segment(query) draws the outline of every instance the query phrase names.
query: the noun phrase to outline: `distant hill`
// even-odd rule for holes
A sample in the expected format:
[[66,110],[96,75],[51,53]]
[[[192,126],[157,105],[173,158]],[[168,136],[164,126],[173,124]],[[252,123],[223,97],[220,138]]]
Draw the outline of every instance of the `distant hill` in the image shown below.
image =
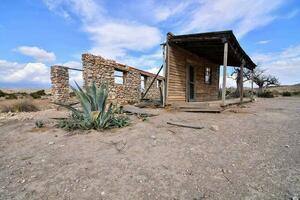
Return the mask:
[[300,84],[297,84],[293,85],[288,85],[274,86],[267,88],[272,91],[275,90],[279,92],[280,93],[288,91],[289,92],[300,92]]

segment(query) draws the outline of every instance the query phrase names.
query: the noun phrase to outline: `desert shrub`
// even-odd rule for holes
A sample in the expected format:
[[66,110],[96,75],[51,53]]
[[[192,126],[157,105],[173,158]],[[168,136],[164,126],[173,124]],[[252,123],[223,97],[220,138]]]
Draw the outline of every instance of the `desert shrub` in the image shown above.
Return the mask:
[[98,88],[94,82],[93,82],[91,86],[86,87],[86,92],[75,82],[77,86],[77,90],[71,86],[71,88],[80,102],[82,110],[76,109],[68,105],[58,104],[72,111],[72,114],[69,118],[61,120],[58,125],[58,127],[68,130],[82,129],[86,130],[91,129],[104,129],[116,127],[128,126],[129,120],[127,116],[121,113],[120,109],[116,106],[111,103],[107,106],[108,91],[108,87],[106,85],[102,85]]
[[41,128],[44,127],[44,122],[41,120],[37,120],[35,123],[35,127],[37,128]]
[[300,95],[300,91],[296,91],[291,94],[297,96]]
[[[226,90],[225,95],[228,96],[226,97],[231,96],[232,92],[230,88],[226,88]],[[219,88],[218,95],[219,98],[223,97],[222,96],[222,88]]]
[[25,100],[20,100],[12,104],[8,105],[2,105],[1,108],[1,112],[34,112],[39,110],[36,106],[29,101]]
[[0,91],[0,97],[5,97],[6,95],[6,93],[1,90]]
[[17,95],[13,93],[9,94],[8,92],[5,96],[5,99],[18,99]]
[[282,96],[291,96],[292,95],[291,92],[286,91],[282,93]]
[[257,94],[258,97],[267,98],[274,98],[274,96],[272,92],[267,90],[268,91],[264,91],[262,92]]
[[34,99],[38,99],[41,98],[41,97],[46,95],[45,90],[38,90],[38,91],[30,93],[30,96],[34,98]]
[[277,90],[273,90],[271,91],[274,96],[279,96],[280,94],[281,93]]

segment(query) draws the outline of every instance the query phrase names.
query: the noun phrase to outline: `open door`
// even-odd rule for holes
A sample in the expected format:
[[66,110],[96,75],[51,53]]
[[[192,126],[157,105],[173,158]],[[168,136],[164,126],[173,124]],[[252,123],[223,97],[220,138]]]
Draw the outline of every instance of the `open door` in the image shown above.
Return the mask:
[[189,64],[187,68],[187,100],[188,102],[196,100],[195,99],[195,71],[193,66]]

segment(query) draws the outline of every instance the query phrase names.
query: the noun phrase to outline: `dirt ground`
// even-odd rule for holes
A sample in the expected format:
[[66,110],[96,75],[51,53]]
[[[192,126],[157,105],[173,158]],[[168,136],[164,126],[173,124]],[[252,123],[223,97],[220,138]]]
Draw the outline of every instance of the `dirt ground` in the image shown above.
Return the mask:
[[[294,97],[281,97],[272,99],[260,99],[256,102],[240,107],[232,108],[220,114],[172,112],[164,110],[158,110],[160,116],[152,117],[145,121],[138,121],[128,127],[101,132],[91,131],[86,134],[69,135],[65,131],[55,128],[49,123],[46,128],[34,129],[34,121],[37,116],[46,119],[56,111],[41,111],[32,118],[22,121],[2,119],[0,127],[0,199],[132,199],[168,199],[172,200],[187,199],[195,200],[206,199],[298,199],[300,195],[300,98]],[[203,126],[201,130],[166,125],[167,121],[186,123]]]

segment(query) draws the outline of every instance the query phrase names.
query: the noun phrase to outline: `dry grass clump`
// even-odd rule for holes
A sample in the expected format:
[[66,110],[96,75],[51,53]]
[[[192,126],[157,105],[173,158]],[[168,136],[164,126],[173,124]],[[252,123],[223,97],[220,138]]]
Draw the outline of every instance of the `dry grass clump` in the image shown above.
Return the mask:
[[33,103],[28,100],[18,100],[11,103],[0,105],[0,110],[2,113],[13,112],[35,112],[39,110]]

